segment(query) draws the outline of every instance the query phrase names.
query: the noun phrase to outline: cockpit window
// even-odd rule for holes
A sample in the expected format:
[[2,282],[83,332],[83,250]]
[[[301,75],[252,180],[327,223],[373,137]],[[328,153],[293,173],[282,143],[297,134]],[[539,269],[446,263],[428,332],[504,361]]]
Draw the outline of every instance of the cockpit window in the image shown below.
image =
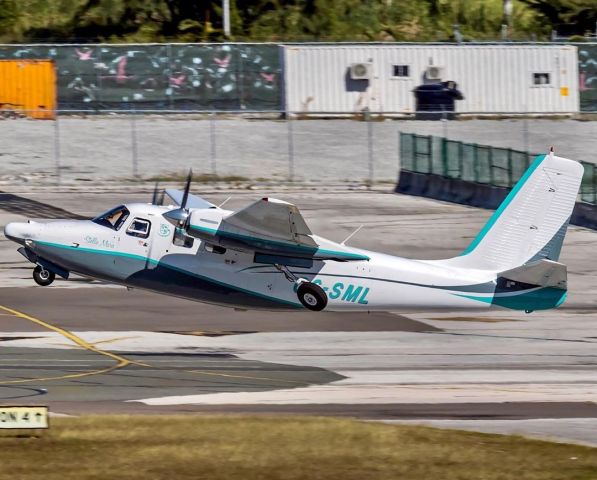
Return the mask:
[[125,221],[128,217],[130,213],[128,209],[124,206],[120,206],[112,209],[94,218],[92,221],[100,225],[105,226],[114,230],[119,230]]
[[149,221],[144,219],[138,218],[134,218],[133,220],[125,232],[129,235],[141,238],[147,238],[149,235],[151,225]]

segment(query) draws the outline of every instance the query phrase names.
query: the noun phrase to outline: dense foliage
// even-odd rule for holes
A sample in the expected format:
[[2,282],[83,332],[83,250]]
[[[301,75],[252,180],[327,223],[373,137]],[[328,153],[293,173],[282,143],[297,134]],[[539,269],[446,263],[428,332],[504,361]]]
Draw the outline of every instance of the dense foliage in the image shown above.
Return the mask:
[[[489,40],[501,38],[504,19],[503,0],[230,0],[232,31],[230,40],[243,41],[441,41],[462,40]],[[137,42],[175,40],[180,41],[223,41],[221,0],[0,0],[0,42],[88,41]],[[572,25],[573,33],[581,35],[588,31],[594,31],[597,20],[596,0],[512,0],[513,10],[508,37],[515,40],[548,39],[552,28],[562,24]],[[459,33],[454,34],[454,23],[459,25]]]

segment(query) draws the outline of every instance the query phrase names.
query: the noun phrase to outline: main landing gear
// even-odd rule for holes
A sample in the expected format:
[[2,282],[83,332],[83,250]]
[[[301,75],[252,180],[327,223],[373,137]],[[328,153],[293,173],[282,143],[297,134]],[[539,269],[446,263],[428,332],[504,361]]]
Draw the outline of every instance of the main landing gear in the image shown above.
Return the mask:
[[55,279],[55,273],[47,269],[40,265],[37,265],[33,271],[33,278],[36,283],[41,286],[47,286],[51,284]]
[[287,280],[297,285],[296,291],[298,299],[305,308],[314,311],[321,311],[327,306],[328,300],[327,296],[324,290],[318,285],[303,279],[296,277],[285,265],[275,264],[275,268],[284,274]]

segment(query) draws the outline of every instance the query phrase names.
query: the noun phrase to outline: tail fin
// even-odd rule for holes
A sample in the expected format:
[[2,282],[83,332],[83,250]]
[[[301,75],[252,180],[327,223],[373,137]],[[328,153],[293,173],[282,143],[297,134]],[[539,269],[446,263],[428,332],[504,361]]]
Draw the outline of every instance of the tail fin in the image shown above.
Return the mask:
[[477,236],[459,257],[453,259],[455,266],[503,271],[514,268],[529,262],[544,259],[557,261],[583,176],[583,166],[575,161],[555,156],[551,153],[537,157]]

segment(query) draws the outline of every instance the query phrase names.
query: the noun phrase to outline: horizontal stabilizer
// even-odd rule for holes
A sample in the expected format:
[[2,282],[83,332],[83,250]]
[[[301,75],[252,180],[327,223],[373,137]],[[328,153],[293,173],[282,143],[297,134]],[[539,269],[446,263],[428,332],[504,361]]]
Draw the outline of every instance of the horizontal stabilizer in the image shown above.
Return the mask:
[[508,280],[525,284],[543,287],[550,287],[562,289],[567,289],[567,268],[564,264],[550,260],[542,259],[543,260],[534,261],[516,268],[502,272],[497,276]]
[[[215,205],[214,205],[200,197],[192,194],[189,194],[187,199],[186,208],[191,209],[202,209],[215,208]],[[180,206],[184,195],[184,191],[180,190],[172,189],[166,189],[165,194],[172,199],[175,204]]]

